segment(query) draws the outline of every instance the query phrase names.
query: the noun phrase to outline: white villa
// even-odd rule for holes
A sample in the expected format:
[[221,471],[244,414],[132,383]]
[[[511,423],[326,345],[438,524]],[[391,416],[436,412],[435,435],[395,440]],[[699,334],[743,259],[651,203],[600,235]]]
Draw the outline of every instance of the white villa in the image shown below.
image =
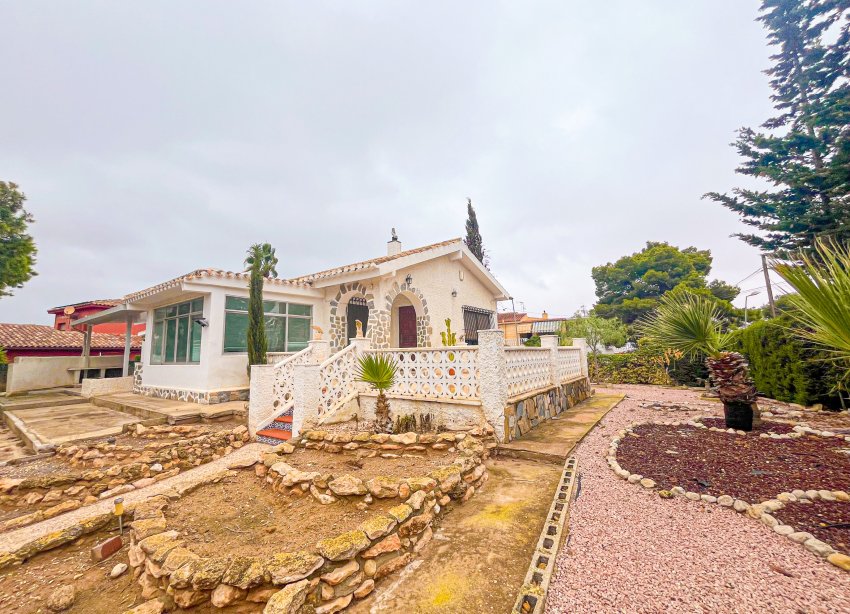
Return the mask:
[[[274,444],[306,430],[337,422],[374,420],[376,394],[356,379],[357,357],[366,353],[386,353],[399,365],[395,384],[388,392],[391,420],[414,420],[421,428],[458,430],[483,429],[504,442],[521,435],[544,420],[556,416],[590,394],[585,341],[576,339],[571,347],[558,347],[558,336],[542,337],[543,347],[505,347],[504,331],[497,329],[496,302],[510,298],[505,289],[458,238],[405,251],[395,237],[387,245],[387,255],[295,278],[267,280],[264,287],[265,318],[270,354],[268,365],[253,365],[248,379],[246,350],[248,274],[202,269],[129,295],[118,306],[76,322],[80,324],[124,321],[128,332],[133,322],[146,321],[146,336],[132,382],[134,393],[206,404],[250,399],[248,425],[252,437]],[[443,343],[447,319],[457,337],[451,347]],[[125,356],[125,370],[130,359],[129,344]]]

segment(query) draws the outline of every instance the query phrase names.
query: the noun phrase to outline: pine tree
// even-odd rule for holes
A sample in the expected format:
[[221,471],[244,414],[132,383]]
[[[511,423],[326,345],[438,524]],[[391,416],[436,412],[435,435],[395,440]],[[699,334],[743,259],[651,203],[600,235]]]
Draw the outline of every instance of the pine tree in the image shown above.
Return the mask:
[[801,249],[810,250],[817,236],[829,236],[846,241],[850,238],[850,58],[850,4],[846,0],[763,0],[759,19],[767,29],[769,43],[776,48],[768,74],[773,92],[772,99],[778,114],[765,122],[760,130],[742,128],[734,145],[744,160],[736,172],[765,180],[772,185],[768,189],[736,188],[732,194],[707,193],[707,197],[740,214],[744,223],[758,229],[760,233],[740,233],[735,236],[767,252],[781,254]]
[[36,248],[32,237],[26,232],[28,225],[33,222],[33,218],[23,207],[26,198],[15,183],[0,181],[0,297],[10,295],[13,288],[19,288],[35,274],[33,269],[35,262]]
[[486,253],[484,249],[476,214],[470,198],[467,198],[467,205],[468,217],[466,221],[466,234],[465,243],[471,252],[478,258],[481,263],[487,266],[486,259]]
[[268,345],[265,329],[263,294],[264,279],[277,277],[276,267],[278,260],[275,254],[275,249],[268,243],[253,245],[249,248],[245,263],[250,273],[249,288],[248,321],[247,340],[248,362],[247,368],[249,377],[252,365],[265,364]]

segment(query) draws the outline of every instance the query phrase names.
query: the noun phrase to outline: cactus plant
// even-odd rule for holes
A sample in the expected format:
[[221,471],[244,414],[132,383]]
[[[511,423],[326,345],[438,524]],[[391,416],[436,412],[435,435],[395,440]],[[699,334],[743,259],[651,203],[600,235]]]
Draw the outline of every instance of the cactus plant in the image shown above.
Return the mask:
[[445,321],[446,326],[446,330],[440,333],[443,347],[451,347],[457,345],[457,338],[456,333],[451,331],[451,319],[447,318]]

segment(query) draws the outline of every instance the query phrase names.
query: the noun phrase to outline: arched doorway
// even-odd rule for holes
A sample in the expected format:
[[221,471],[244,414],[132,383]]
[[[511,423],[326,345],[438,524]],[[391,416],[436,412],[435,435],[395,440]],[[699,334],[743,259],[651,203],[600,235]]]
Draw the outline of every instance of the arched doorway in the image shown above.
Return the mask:
[[346,345],[357,336],[356,322],[361,321],[364,337],[367,331],[369,315],[369,309],[367,300],[362,297],[352,297],[349,301],[346,310],[347,330],[346,341]]
[[424,344],[420,330],[422,307],[417,297],[404,293],[400,293],[392,300],[391,319],[391,347],[408,348],[414,348]]

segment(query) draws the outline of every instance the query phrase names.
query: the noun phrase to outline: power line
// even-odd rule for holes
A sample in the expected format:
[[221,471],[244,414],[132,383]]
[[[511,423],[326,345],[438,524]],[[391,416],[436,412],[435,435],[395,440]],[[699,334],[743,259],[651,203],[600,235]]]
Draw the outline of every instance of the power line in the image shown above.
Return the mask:
[[740,284],[748,279],[762,271],[762,270],[763,269],[759,268],[753,272],[734,284],[732,285],[736,286],[740,286]]

